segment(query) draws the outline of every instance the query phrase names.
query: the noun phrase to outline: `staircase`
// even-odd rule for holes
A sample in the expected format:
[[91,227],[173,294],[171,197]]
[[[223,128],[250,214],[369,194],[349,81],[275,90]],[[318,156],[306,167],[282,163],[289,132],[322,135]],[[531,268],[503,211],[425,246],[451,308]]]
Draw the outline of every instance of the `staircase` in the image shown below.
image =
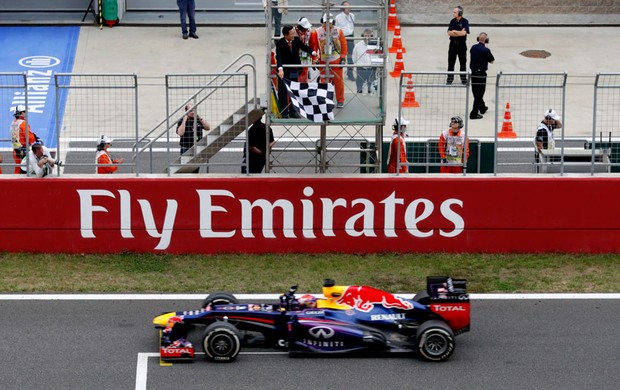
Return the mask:
[[215,128],[210,131],[191,148],[178,158],[170,165],[169,170],[170,174],[193,173],[203,164],[207,163],[214,155],[227,145],[241,133],[246,130],[245,113],[248,112],[248,126],[250,126],[264,115],[263,109],[255,108],[254,101],[251,100],[246,107],[242,107],[230,116]]

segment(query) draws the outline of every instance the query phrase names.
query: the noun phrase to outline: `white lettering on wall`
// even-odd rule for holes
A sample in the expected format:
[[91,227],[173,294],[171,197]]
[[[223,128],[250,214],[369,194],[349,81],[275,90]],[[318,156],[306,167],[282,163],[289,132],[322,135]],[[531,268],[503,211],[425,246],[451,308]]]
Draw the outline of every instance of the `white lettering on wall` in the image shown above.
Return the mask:
[[[407,234],[417,238],[427,238],[436,235],[447,238],[459,236],[465,230],[465,221],[462,215],[464,204],[461,199],[449,198],[437,203],[425,198],[410,199],[399,197],[395,190],[378,202],[363,198],[314,198],[315,191],[310,185],[302,189],[303,197],[291,196],[291,199],[241,199],[229,190],[221,189],[197,190],[198,204],[188,203],[186,213],[198,216],[197,226],[201,238],[231,239],[240,233],[242,238],[254,238],[258,234],[267,239],[300,237],[312,239],[345,235],[352,237],[377,237],[381,235],[392,238]],[[132,219],[133,202],[130,190],[111,191],[100,189],[77,190],[80,201],[80,233],[83,238],[95,238],[95,218],[104,220],[108,228],[112,220],[123,239],[134,239],[134,230],[141,224]],[[165,212],[154,215],[151,199],[137,199],[138,210],[142,217],[146,233],[151,237],[159,239],[154,250],[166,250],[171,244],[179,205],[177,199],[166,199]]]
[[226,190],[197,190],[199,197],[200,236],[203,238],[229,238],[234,236],[236,230],[215,232],[213,229],[213,213],[218,212],[228,213],[228,212],[224,207],[213,204],[213,196],[223,196],[233,198],[235,198],[234,194]]
[[462,216],[452,210],[450,206],[453,205],[457,205],[463,208],[463,201],[456,199],[448,199],[442,203],[440,207],[441,213],[446,219],[454,224],[454,228],[451,232],[447,232],[440,229],[440,235],[444,237],[454,237],[458,235],[463,232],[465,225],[464,218],[463,220]]

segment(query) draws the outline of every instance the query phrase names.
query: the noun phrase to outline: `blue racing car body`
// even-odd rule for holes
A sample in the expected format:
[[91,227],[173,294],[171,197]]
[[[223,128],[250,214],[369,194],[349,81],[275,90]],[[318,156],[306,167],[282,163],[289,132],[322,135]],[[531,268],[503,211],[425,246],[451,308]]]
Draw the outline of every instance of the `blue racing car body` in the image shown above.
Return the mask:
[[307,295],[295,297],[295,285],[275,303],[240,303],[233,295],[226,293],[214,293],[209,295],[199,309],[164,313],[153,320],[154,325],[160,329],[160,355],[163,360],[192,360],[195,356],[194,344],[187,340],[188,333],[197,326],[206,326],[201,342],[207,359],[216,362],[229,362],[235,359],[243,346],[259,346],[286,350],[290,353],[319,354],[385,352],[418,352],[423,359],[431,361],[444,361],[451,356],[455,348],[455,336],[470,330],[470,306],[465,281],[444,276],[427,278],[427,289],[408,299],[367,286],[338,286],[331,280],[326,280],[323,287],[323,299]]

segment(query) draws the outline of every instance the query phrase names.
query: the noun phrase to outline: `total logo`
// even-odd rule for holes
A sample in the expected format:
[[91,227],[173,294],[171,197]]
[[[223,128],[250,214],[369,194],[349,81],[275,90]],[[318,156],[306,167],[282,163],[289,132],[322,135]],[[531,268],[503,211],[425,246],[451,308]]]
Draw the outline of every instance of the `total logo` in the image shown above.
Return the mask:
[[317,326],[309,329],[309,334],[315,338],[320,339],[329,339],[334,336],[335,332],[332,328],[325,326]]
[[432,305],[432,307],[433,311],[438,312],[464,312],[467,310],[462,306],[456,306],[436,305]]

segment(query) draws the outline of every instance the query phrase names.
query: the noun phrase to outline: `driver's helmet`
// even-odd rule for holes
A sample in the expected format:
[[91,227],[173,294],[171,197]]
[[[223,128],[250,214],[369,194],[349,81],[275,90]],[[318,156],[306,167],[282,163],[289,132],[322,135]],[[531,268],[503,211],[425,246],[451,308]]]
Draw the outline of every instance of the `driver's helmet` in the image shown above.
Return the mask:
[[298,298],[298,302],[301,307],[306,308],[315,308],[316,304],[317,298],[310,294],[305,294]]

